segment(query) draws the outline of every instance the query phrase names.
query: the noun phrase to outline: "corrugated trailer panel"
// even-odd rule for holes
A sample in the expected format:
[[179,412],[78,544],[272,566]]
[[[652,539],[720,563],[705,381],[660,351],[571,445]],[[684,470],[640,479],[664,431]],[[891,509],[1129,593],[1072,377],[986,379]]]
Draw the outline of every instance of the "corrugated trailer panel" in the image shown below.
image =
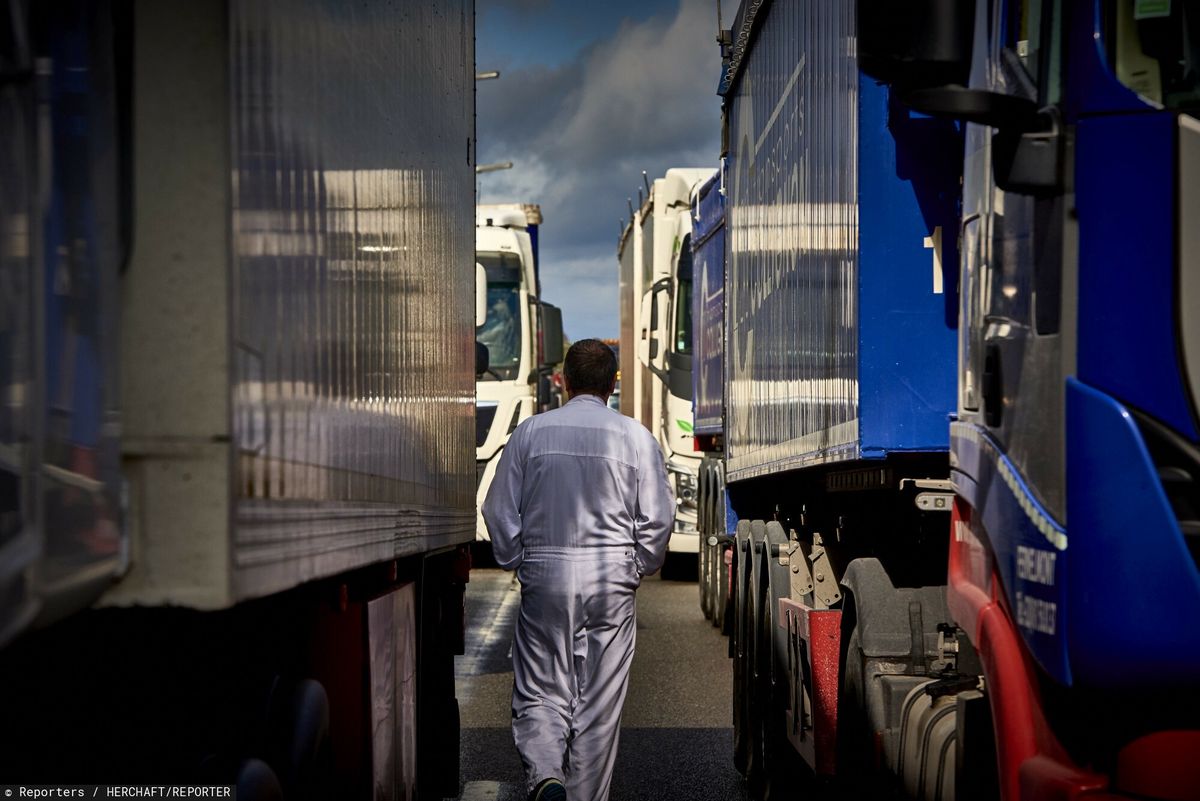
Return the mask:
[[882,457],[894,452],[946,450],[948,443],[948,415],[954,410],[955,270],[941,270],[944,253],[953,264],[959,187],[953,167],[961,151],[961,135],[954,124],[914,117],[888,98],[887,90],[859,73],[854,53],[854,5],[827,0],[815,3],[777,2],[757,12],[755,34],[734,58],[739,70],[733,77],[729,107],[727,333],[728,366],[726,445],[730,480],[806,466]]
[[693,333],[694,432],[698,435],[713,435],[722,433],[724,404],[723,388],[724,364],[725,205],[721,177],[720,173],[697,189],[693,212],[693,232],[692,237],[694,282],[693,301]]
[[728,412],[726,449],[730,479],[858,455],[857,326],[858,231],[857,182],[857,124],[858,74],[849,44],[853,41],[854,4],[825,0],[809,3],[779,2],[769,5],[752,48],[745,55],[729,108],[727,317],[728,333]]
[[[153,104],[143,105],[136,125],[142,142],[166,142],[208,168],[194,186],[224,175],[224,188],[195,196],[143,170],[144,197],[185,199],[194,219],[223,219],[219,248],[187,250],[187,223],[149,208],[139,210],[139,243],[126,282],[131,293],[155,281],[153,292],[130,304],[133,324],[127,334],[128,459],[134,476],[137,537],[133,571],[110,600],[220,606],[378,562],[474,538],[473,364],[473,9],[471,1],[379,4],[269,0],[199,1],[187,4],[194,23],[181,27],[153,3],[138,5],[139,56],[161,60],[161,75],[173,69],[173,57],[155,39],[185,52],[190,33],[200,22],[225,41],[202,49],[222,60],[187,80],[198,85],[188,103],[201,109],[208,126],[185,125]],[[197,305],[197,286],[216,304],[201,310],[214,324],[202,335],[175,324],[159,307]],[[183,413],[186,400],[171,384],[193,383],[206,402],[201,416]],[[170,331],[171,353],[155,343]]]
[[237,597],[474,537],[473,377],[471,370],[474,216],[469,144],[472,135],[473,11],[470,1],[366,4],[240,0],[231,19],[235,168],[233,337],[235,346],[233,401],[238,451],[235,574]]

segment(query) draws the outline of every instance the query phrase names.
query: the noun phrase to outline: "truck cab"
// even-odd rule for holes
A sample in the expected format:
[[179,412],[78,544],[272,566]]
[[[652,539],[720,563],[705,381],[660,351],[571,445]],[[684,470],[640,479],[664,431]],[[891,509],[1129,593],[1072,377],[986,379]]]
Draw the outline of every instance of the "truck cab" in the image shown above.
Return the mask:
[[[889,84],[911,109],[964,122],[966,146],[962,191],[958,411],[951,428],[952,479],[956,495],[949,565],[949,610],[985,659],[990,686],[1007,688],[992,699],[1002,799],[1106,789],[1110,797],[1196,798],[1196,774],[1187,757],[1200,749],[1200,713],[1195,702],[1200,651],[1200,554],[1196,478],[1200,473],[1196,300],[1200,231],[1200,2],[1146,3],[1129,0],[1077,3],[1007,0],[969,4],[860,2],[860,51],[867,72]],[[1153,576],[1153,606],[1143,605],[1136,583]],[[935,17],[945,24],[929,39],[915,21]],[[1119,589],[1107,584],[1117,574],[1130,582]]]
[[543,217],[537,204],[512,204],[478,205],[476,217],[476,262],[482,270],[487,284],[479,286],[485,311],[483,323],[476,328],[476,340],[488,349],[488,367],[476,377],[477,540],[486,541],[490,539],[478,509],[485,498],[507,439],[521,421],[551,405],[547,368],[561,360],[561,320],[557,308],[539,302],[537,264],[537,229]]

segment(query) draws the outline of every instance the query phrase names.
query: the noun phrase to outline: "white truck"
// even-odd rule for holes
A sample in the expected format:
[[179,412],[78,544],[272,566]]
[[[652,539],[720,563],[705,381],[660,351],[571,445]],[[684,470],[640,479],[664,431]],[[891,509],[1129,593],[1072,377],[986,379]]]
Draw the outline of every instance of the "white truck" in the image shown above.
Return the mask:
[[692,415],[692,275],[690,198],[693,190],[713,175],[713,169],[673,168],[651,183],[648,194],[622,232],[618,248],[621,331],[620,355],[622,383],[621,412],[641,421],[660,443],[677,501],[677,512],[668,551],[675,553],[697,554],[699,549],[696,496],[698,470],[702,455],[694,450]]
[[476,223],[477,302],[485,309],[484,322],[476,328],[476,338],[488,351],[488,367],[476,376],[476,462],[477,490],[476,537],[479,542],[491,539],[478,509],[484,500],[508,437],[522,420],[553,405],[549,376],[553,366],[563,360],[561,311],[555,306],[540,301],[538,263],[538,228],[543,220],[539,205],[526,203],[505,203],[477,205]]

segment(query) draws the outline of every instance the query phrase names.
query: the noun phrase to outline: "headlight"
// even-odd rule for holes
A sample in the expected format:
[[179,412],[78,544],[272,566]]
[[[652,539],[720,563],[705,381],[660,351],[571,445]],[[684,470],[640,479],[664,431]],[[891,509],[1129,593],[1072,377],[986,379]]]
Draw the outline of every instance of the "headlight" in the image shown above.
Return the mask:
[[682,506],[695,507],[697,494],[697,478],[696,474],[687,469],[673,465],[667,465],[674,479],[675,491],[677,503]]

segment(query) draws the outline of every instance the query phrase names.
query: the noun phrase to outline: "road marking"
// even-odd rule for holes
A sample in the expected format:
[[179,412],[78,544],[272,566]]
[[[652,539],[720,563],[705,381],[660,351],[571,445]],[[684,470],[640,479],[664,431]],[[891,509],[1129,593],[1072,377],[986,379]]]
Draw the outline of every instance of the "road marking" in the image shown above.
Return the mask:
[[[467,647],[467,653],[457,660],[456,675],[461,678],[477,676],[485,672],[488,656],[494,652],[504,637],[511,639],[514,628],[516,615],[519,608],[520,586],[514,578],[507,586],[491,620],[481,631],[480,636],[476,643]],[[507,653],[511,656],[511,647]]]
[[516,785],[491,781],[473,781],[465,783],[460,801],[519,801],[522,796],[520,789]]

